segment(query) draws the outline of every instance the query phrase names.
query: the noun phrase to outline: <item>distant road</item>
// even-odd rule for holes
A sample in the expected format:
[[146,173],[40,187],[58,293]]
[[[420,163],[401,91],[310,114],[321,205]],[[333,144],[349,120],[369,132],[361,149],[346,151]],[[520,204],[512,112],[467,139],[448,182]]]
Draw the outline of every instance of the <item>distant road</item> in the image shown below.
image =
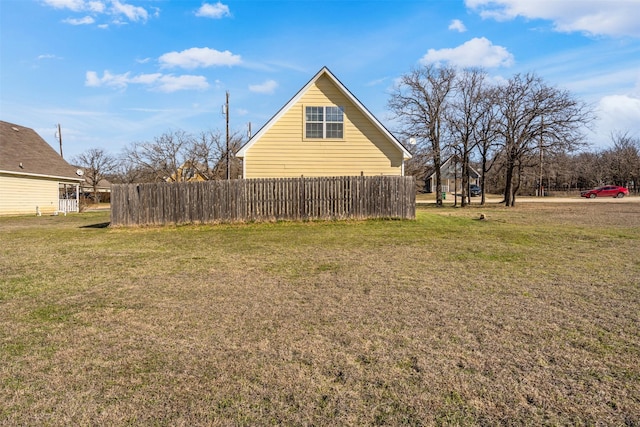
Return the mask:
[[[566,197],[558,197],[550,196],[544,197],[522,196],[516,196],[516,205],[519,203],[640,203],[640,196],[628,196],[620,199],[612,197],[589,199],[578,196]],[[416,201],[417,204],[435,204],[435,196],[424,198],[421,194]],[[494,204],[498,203],[502,200],[502,196],[488,195],[486,198],[486,204]],[[445,204],[454,204],[454,196],[448,193],[446,199],[442,202]],[[471,205],[479,205],[480,201],[480,197],[471,197]],[[461,197],[458,195],[458,204],[461,204]]]
[[598,197],[594,199],[589,199],[582,197],[577,196],[573,197],[516,197],[516,203],[520,202],[523,203],[592,203],[640,203],[640,196],[628,196],[623,198],[603,197]]

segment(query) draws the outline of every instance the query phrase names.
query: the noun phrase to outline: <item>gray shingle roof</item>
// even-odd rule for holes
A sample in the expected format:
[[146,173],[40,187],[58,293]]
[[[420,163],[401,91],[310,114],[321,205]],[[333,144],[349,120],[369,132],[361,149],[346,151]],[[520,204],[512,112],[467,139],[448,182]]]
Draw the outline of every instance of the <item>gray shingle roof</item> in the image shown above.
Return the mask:
[[76,169],[64,160],[55,150],[32,129],[0,120],[0,172],[6,172],[24,175],[35,175],[68,179],[78,181],[84,180],[76,174]]

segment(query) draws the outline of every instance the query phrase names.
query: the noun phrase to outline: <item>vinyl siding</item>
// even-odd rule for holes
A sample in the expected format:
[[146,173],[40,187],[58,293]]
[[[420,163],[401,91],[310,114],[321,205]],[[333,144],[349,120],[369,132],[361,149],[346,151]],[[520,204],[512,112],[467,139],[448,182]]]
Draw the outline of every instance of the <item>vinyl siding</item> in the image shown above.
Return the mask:
[[[403,153],[390,141],[376,127],[326,76],[321,76],[296,103],[248,150],[244,160],[245,178],[256,178],[318,176],[385,175],[402,175]],[[304,112],[305,106],[344,106],[344,139],[304,139]]]
[[59,189],[58,181],[25,177],[17,177],[9,175],[0,175],[0,215],[36,214],[36,206],[38,206],[42,214],[48,214],[52,213],[58,209]]

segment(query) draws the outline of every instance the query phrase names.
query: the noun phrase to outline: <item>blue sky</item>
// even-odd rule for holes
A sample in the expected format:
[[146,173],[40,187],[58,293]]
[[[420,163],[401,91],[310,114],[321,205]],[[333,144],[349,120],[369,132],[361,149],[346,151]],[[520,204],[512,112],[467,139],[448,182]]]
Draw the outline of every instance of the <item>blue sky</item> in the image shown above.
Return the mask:
[[166,131],[179,129],[194,133],[212,129],[224,131],[225,121],[222,111],[226,91],[230,92],[230,127],[245,133],[250,122],[254,133],[323,67],[327,66],[374,115],[393,130],[386,104],[395,79],[421,64],[434,63],[484,67],[494,79],[508,78],[517,73],[536,72],[549,84],[569,91],[593,106],[599,118],[586,140],[597,148],[610,146],[611,131],[621,131],[640,138],[640,0],[341,0],[231,0],[227,1],[125,0],[0,0],[0,119],[33,128],[57,150],[56,125],[61,124],[65,159],[91,148],[102,148],[115,155],[132,142],[150,140]]

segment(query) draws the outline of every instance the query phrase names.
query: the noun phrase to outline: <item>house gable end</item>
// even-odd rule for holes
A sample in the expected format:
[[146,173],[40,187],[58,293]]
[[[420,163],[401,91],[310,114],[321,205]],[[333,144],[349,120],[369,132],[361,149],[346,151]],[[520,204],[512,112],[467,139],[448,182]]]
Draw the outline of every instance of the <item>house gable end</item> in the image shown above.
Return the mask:
[[409,159],[412,157],[408,151],[360,102],[329,70],[327,67],[323,67],[304,87],[300,89],[292,99],[284,106],[239,150],[236,156],[240,158],[244,158],[251,147],[259,141],[265,133],[287,113],[292,108],[300,102],[300,101],[313,86],[317,84],[321,77],[326,77],[353,105],[356,109],[360,110],[365,117],[390,141],[395,148],[401,152],[404,160]]
[[[244,178],[261,177],[312,176],[403,174],[403,161],[412,156],[371,114],[325,67],[313,78],[239,150],[236,156],[244,159]],[[307,138],[305,127],[306,107],[335,107],[344,107],[344,114],[341,128],[341,137],[333,138],[325,136],[318,138]]]

